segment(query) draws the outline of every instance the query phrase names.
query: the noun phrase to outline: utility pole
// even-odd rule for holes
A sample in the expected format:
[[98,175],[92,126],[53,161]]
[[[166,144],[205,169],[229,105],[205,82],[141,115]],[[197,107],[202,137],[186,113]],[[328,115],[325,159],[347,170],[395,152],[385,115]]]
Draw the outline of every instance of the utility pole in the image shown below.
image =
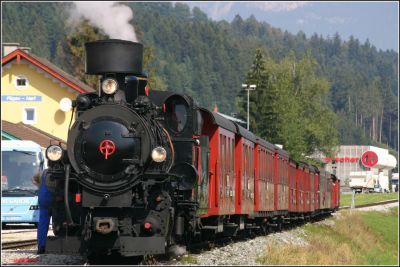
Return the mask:
[[250,90],[254,90],[256,89],[256,85],[253,84],[249,86],[246,84],[242,84],[242,88],[245,90],[247,90],[247,130],[249,130],[249,122],[250,124],[249,119],[249,96]]

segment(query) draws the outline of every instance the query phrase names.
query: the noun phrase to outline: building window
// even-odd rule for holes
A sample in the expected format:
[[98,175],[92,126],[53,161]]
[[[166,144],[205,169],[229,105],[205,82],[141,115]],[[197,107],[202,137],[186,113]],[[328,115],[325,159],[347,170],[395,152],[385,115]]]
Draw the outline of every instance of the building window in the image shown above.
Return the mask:
[[24,89],[28,87],[29,82],[26,76],[21,75],[17,75],[19,76],[16,76],[15,81],[15,87],[18,89]]
[[36,122],[36,108],[34,107],[27,107],[23,109],[23,117],[22,119],[23,123],[28,124],[35,124]]

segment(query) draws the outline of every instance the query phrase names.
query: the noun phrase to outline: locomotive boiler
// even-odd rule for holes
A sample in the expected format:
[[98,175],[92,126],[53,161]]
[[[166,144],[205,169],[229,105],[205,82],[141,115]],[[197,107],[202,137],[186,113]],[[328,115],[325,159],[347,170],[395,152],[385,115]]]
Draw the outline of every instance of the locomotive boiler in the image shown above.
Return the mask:
[[114,253],[124,256],[139,256],[165,253],[174,246],[225,236],[233,236],[250,232],[268,233],[272,229],[279,229],[284,225],[300,221],[308,221],[333,212],[339,207],[340,180],[335,176],[308,164],[292,160],[287,152],[259,137],[218,113],[199,107],[190,96],[164,91],[148,90],[147,78],[143,71],[143,44],[120,40],[102,40],[85,44],[86,52],[86,73],[99,76],[99,88],[94,92],[79,94],[73,104],[74,122],[69,130],[66,147],[55,144],[47,147],[46,154],[49,161],[46,184],[54,194],[52,209],[54,236],[47,239],[46,252],[51,253],[92,255],[109,255]]

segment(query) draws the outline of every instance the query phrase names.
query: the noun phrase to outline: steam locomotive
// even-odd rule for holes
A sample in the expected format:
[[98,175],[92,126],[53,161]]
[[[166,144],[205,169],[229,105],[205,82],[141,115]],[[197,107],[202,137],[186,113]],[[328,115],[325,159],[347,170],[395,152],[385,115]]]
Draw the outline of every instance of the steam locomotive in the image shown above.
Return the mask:
[[221,236],[233,236],[249,231],[268,232],[270,228],[279,228],[296,220],[310,220],[315,217],[334,212],[339,206],[340,180],[335,176],[308,164],[291,160],[287,152],[255,135],[234,122],[216,113],[200,107],[190,96],[164,91],[148,90],[147,79],[142,70],[143,60],[143,44],[113,39],[86,43],[86,74],[100,75],[100,85],[97,92],[79,94],[73,104],[75,120],[69,131],[67,145],[55,144],[49,146],[45,152],[50,164],[45,183],[55,196],[52,207],[54,237],[48,237],[46,253],[77,254],[87,255],[98,254],[107,255],[115,253],[124,256],[134,256],[166,253],[171,247]]

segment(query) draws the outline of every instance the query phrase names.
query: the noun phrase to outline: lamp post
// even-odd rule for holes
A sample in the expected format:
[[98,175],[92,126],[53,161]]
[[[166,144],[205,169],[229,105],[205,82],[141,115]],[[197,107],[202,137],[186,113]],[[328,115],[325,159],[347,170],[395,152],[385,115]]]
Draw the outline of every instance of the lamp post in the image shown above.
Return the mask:
[[247,130],[249,130],[249,94],[250,90],[254,90],[256,89],[256,85],[253,84],[248,86],[247,84],[242,84],[242,88],[245,90],[247,90]]

